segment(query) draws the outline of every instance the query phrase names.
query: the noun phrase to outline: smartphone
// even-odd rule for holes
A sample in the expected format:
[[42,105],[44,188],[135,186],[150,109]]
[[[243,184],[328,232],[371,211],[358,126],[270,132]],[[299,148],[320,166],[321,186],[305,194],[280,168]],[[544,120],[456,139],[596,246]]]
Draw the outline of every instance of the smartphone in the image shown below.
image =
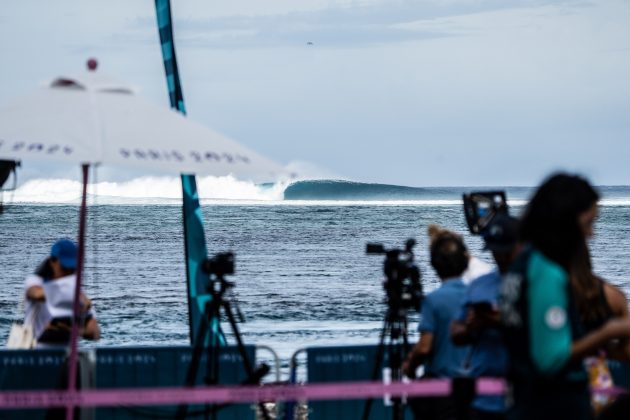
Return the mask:
[[491,312],[495,310],[493,305],[489,302],[485,301],[481,302],[479,302],[473,303],[469,305],[476,313],[486,313]]

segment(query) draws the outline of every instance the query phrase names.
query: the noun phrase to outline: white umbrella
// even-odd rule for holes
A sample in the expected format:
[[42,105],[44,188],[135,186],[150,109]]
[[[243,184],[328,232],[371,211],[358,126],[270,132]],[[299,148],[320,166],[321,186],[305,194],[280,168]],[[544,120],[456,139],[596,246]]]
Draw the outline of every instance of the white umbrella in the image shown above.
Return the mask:
[[16,160],[39,159],[86,164],[108,164],[168,170],[174,172],[207,175],[234,175],[241,178],[260,180],[273,180],[287,174],[281,166],[249,149],[193,121],[170,109],[157,106],[136,96],[130,87],[94,71],[89,71],[77,76],[57,78],[47,86],[29,95],[0,108],[0,159]]
[[[73,313],[78,314],[78,298],[81,287],[86,219],[86,198],[89,164],[108,164],[168,170],[187,174],[234,175],[241,178],[273,180],[287,175],[281,166],[243,146],[169,109],[153,105],[138,98],[129,87],[93,71],[78,76],[58,78],[45,87],[0,109],[0,159],[11,160],[36,159],[68,162],[82,165],[82,198],[79,219],[79,248]],[[76,340],[78,328],[75,322],[72,331],[68,389],[73,389],[76,369]],[[66,418],[72,418],[73,410],[69,407]]]

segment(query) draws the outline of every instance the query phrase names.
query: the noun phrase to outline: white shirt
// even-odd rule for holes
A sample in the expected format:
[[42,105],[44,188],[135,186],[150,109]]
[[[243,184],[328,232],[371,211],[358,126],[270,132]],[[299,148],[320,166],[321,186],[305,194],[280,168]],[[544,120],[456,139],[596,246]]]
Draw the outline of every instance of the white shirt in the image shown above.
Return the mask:
[[[25,291],[31,287],[38,286],[43,288],[45,297],[45,301],[41,302],[26,299],[25,306],[25,319],[24,323],[32,323],[34,336],[38,338],[52,319],[57,318],[69,317],[72,318],[73,314],[74,293],[76,284],[76,276],[75,274],[44,282],[42,278],[34,274],[27,276],[25,283]],[[88,312],[89,315],[96,316],[92,307]]]
[[[52,317],[48,311],[47,306],[45,301],[34,301],[29,299],[25,296],[24,313],[24,325],[32,325],[34,337],[39,337],[52,318]],[[35,274],[31,274],[25,278],[25,294],[29,288],[37,286],[38,287],[43,287],[43,279]]]
[[468,267],[462,275],[462,279],[464,284],[468,285],[474,280],[479,277],[494,271],[493,266],[483,261],[476,257],[470,256]]
[[64,277],[47,281],[43,283],[44,292],[46,299],[46,303],[47,309],[53,319],[54,318],[73,317],[73,312],[74,296],[76,284],[76,275],[72,274]]

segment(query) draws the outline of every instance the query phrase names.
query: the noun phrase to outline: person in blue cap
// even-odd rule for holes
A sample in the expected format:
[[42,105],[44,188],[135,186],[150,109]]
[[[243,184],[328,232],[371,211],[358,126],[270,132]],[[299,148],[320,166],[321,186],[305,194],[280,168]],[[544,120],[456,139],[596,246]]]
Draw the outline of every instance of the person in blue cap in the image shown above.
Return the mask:
[[[55,347],[65,346],[69,343],[73,312],[74,291],[76,286],[77,246],[72,240],[62,239],[54,243],[51,249],[50,255],[37,270],[35,274],[28,276],[25,283],[27,301],[25,319],[31,319],[38,348]],[[100,329],[90,300],[82,292],[80,298],[82,323],[80,333],[83,338],[96,340],[100,338]]]
[[[472,377],[505,377],[507,369],[507,350],[503,342],[500,326],[499,300],[502,277],[508,270],[510,265],[522,248],[518,241],[518,220],[506,214],[498,214],[491,222],[483,233],[484,249],[491,251],[496,264],[497,269],[472,281],[467,290],[466,297],[458,319],[451,325],[451,338],[456,345],[472,345],[470,353],[464,362],[464,367]],[[477,396],[471,403],[471,420],[500,420],[505,418],[507,409],[504,396]]]

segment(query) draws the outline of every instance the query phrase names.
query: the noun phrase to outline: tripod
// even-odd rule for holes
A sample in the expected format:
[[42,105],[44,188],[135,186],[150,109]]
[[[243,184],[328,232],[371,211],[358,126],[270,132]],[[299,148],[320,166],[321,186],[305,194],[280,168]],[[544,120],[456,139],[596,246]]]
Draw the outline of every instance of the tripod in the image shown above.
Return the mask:
[[[406,310],[401,305],[400,300],[390,295],[389,299],[383,327],[381,331],[379,342],[377,349],[376,358],[373,368],[371,380],[376,381],[382,364],[385,351],[387,351],[388,357],[388,366],[391,372],[391,382],[400,381],[402,377],[401,370],[402,362],[409,350],[409,346],[407,332],[407,323]],[[392,420],[402,420],[404,417],[404,406],[400,397],[391,398],[393,403]],[[373,398],[368,398],[365,404],[362,419],[367,420],[369,419]]]
[[[201,358],[206,340],[209,334],[209,342],[207,348],[207,374],[204,381],[208,385],[214,385],[218,383],[219,377],[219,340],[224,342],[225,338],[220,330],[216,331],[212,329],[219,324],[222,308],[226,316],[236,340],[238,350],[246,373],[248,377],[244,384],[250,385],[259,383],[261,379],[269,370],[268,365],[262,365],[260,369],[254,370],[248,357],[240,334],[238,330],[230,301],[223,296],[230,289],[234,287],[234,283],[227,281],[222,273],[216,273],[214,278],[210,277],[207,289],[212,299],[206,303],[195,341],[192,359],[187,373],[185,386],[191,387],[195,384]],[[188,413],[188,404],[183,404],[178,407],[176,419],[181,420],[185,419]],[[264,405],[261,401],[258,406],[264,419],[269,420],[269,415]],[[212,418],[216,420],[216,415],[219,409],[226,405],[213,405],[211,409]]]

